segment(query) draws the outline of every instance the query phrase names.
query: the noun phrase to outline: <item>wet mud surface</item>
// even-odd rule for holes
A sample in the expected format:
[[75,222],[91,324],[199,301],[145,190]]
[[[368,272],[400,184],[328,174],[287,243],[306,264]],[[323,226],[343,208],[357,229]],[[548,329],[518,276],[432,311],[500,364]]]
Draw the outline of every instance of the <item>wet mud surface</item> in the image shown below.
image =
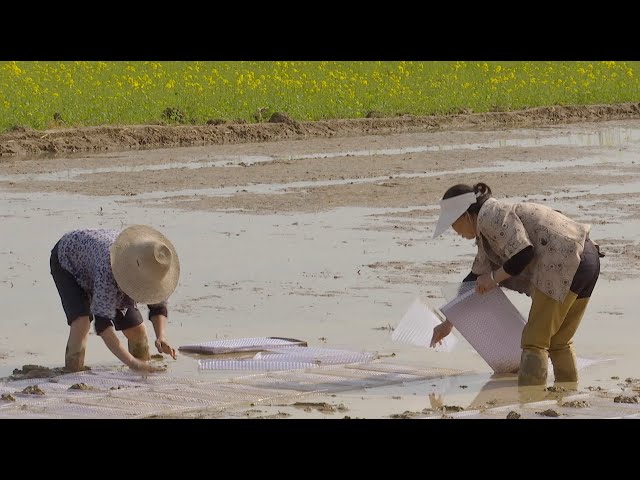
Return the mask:
[[[180,284],[171,299],[168,334],[173,346],[224,338],[283,336],[307,340],[309,345],[372,351],[393,362],[474,370],[475,374],[444,386],[442,382],[409,393],[396,386],[385,395],[345,394],[309,399],[309,405],[261,407],[243,418],[323,417],[343,418],[336,406],[345,405],[349,417],[412,418],[440,412],[444,405],[459,406],[465,411],[444,413],[453,416],[477,407],[491,408],[512,403],[511,389],[490,378],[491,372],[465,341],[451,355],[391,342],[390,334],[417,295],[437,307],[444,303],[442,287],[465,278],[474,256],[474,245],[449,233],[432,241],[440,196],[451,184],[486,181],[496,196],[545,203],[592,227],[591,235],[604,250],[601,276],[575,342],[579,356],[614,359],[581,372],[580,390],[598,394],[618,388],[610,404],[638,401],[637,307],[634,298],[640,286],[640,125],[634,104],[626,110],[555,111],[559,115],[486,115],[486,122],[473,123],[471,115],[435,125],[412,119],[371,119],[342,126],[314,126],[325,134],[311,135],[311,126],[283,124],[207,126],[214,132],[227,132],[209,145],[194,146],[181,132],[167,133],[164,126],[149,126],[146,148],[140,149],[142,135],[113,128],[57,133],[38,139],[33,132],[12,132],[13,137],[0,136],[0,184],[3,243],[0,249],[0,295],[11,314],[0,340],[0,376],[23,380],[52,377],[61,374],[68,328],[48,268],[48,254],[60,235],[75,228],[117,228],[136,223],[153,224],[175,242],[183,268]],[[117,364],[100,339],[90,333],[85,362],[89,366]],[[198,377],[197,359],[183,354],[176,360],[154,356],[153,360],[166,360],[171,374]],[[577,398],[555,410],[588,411]],[[527,312],[529,300],[519,296],[511,297],[520,311]],[[43,150],[59,152],[50,158],[35,154]],[[560,398],[576,392],[545,391]],[[263,128],[262,138],[255,137],[251,128]],[[87,140],[72,140],[73,135],[87,135]]]

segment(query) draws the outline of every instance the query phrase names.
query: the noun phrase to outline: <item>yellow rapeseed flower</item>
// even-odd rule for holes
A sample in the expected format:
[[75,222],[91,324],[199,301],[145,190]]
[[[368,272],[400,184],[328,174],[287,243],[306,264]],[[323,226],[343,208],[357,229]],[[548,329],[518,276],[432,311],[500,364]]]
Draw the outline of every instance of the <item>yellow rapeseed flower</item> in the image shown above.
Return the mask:
[[10,63],[8,66],[9,69],[14,75],[19,76],[23,74],[24,73],[22,69],[20,69],[20,68],[15,61],[14,62],[10,62]]

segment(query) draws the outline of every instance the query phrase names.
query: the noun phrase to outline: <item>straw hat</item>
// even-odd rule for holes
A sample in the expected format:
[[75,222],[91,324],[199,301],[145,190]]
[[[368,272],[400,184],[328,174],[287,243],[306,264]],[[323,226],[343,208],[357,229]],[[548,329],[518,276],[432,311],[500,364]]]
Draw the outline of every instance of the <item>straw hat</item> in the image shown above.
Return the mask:
[[180,272],[180,267],[178,258],[175,248],[165,236],[153,228],[142,225],[134,225],[125,229],[120,233],[111,247],[110,252],[111,265],[114,278],[120,289],[127,295],[137,302],[149,304],[155,304],[167,300],[176,288]]
[[475,193],[471,192],[441,200],[440,203],[441,212],[432,238],[436,238],[451,226],[472,204],[476,203],[477,198]]

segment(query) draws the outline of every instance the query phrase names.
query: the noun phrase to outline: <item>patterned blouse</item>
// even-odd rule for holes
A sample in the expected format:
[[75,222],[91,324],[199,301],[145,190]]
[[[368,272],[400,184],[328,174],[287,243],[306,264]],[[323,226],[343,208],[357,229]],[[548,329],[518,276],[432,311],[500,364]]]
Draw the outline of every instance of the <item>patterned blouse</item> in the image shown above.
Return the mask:
[[[78,283],[91,298],[91,311],[95,318],[96,330],[99,334],[112,323],[117,311],[136,307],[136,302],[120,290],[113,276],[110,259],[110,249],[120,232],[116,230],[88,230],[76,230],[65,234],[60,240],[58,248],[58,257],[61,266],[73,275]],[[166,314],[167,301],[156,305],[150,305],[150,317],[154,314]]]
[[538,289],[550,297],[560,302],[564,301],[580,262],[580,257],[592,226],[575,222],[562,214],[546,206],[528,202],[512,203],[491,198],[484,203],[479,212],[477,220],[479,235],[477,239],[478,252],[472,268],[473,273],[480,275],[502,266],[504,262],[526,247],[532,245],[534,249],[534,258],[518,277],[526,279]]

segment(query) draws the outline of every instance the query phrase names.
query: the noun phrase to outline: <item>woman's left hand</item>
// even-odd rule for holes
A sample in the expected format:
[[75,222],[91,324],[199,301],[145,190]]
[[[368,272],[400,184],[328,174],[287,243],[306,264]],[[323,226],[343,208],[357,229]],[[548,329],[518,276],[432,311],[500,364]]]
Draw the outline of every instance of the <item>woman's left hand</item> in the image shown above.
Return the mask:
[[492,279],[490,272],[479,276],[476,280],[476,284],[475,289],[477,293],[483,294],[488,292],[492,290],[499,285]]

